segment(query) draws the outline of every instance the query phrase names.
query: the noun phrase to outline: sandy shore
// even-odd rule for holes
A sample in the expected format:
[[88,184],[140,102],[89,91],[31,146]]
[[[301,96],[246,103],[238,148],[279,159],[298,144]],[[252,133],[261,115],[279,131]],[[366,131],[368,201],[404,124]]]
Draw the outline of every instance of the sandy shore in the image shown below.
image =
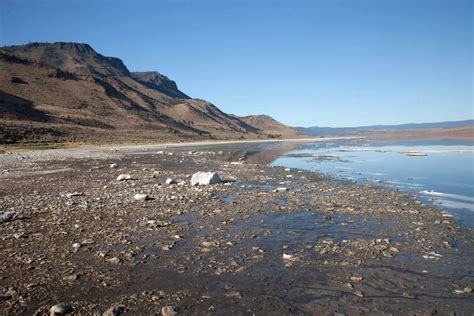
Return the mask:
[[[462,227],[448,214],[421,204],[412,196],[398,191],[334,181],[314,173],[255,164],[244,152],[213,143],[176,144],[98,148],[5,154],[0,155],[0,212],[4,219],[0,226],[2,239],[0,256],[1,286],[0,311],[5,314],[47,314],[52,306],[62,302],[72,313],[113,315],[120,314],[289,314],[357,315],[362,314],[472,314],[474,275],[471,268],[474,257],[474,235],[472,230]],[[197,171],[217,171],[225,182],[207,186],[190,186],[190,176]],[[135,194],[147,194],[147,201],[135,201]],[[129,174],[132,180],[117,181],[119,174]],[[275,192],[280,186],[289,189]]]

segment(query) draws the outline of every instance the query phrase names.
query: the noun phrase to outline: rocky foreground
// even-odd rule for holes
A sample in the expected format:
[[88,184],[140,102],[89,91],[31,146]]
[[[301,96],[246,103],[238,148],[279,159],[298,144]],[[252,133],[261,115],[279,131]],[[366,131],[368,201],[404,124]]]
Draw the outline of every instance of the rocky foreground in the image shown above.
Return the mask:
[[[0,154],[0,314],[58,315],[67,313],[89,315],[148,314],[316,314],[320,315],[401,314],[471,315],[474,310],[474,271],[474,232],[461,227],[451,215],[422,204],[411,195],[392,190],[335,181],[314,173],[247,163],[235,152],[203,151],[142,151],[65,151]],[[212,184],[205,185],[205,176],[191,178],[195,172],[218,172],[208,178]]]

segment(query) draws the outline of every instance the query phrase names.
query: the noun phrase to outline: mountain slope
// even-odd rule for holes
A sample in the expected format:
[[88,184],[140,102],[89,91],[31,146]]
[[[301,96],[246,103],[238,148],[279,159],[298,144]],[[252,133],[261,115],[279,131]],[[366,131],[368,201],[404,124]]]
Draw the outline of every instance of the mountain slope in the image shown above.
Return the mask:
[[114,142],[131,141],[150,141],[211,138],[256,138],[265,136],[265,132],[238,117],[224,113],[211,103],[201,100],[191,98],[179,90],[175,82],[158,72],[130,72],[120,59],[99,54],[87,44],[71,43],[36,43],[27,45],[0,48],[0,113],[2,117],[0,124],[0,143],[56,141]]
[[189,99],[190,97],[185,94],[178,89],[176,83],[165,76],[156,71],[151,71],[147,72],[132,72],[131,77],[149,88],[157,90],[169,96],[173,97]]
[[304,133],[300,132],[296,128],[290,127],[279,122],[271,117],[267,115],[249,115],[251,116],[240,117],[243,121],[252,126],[256,127],[266,134],[272,137],[296,138],[305,137]]

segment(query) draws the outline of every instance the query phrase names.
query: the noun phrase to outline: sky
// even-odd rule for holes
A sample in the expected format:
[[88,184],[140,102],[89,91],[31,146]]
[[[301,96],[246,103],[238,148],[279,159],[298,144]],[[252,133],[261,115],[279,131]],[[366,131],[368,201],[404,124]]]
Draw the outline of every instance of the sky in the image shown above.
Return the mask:
[[15,0],[0,0],[0,46],[33,42],[49,42],[64,41],[88,43],[102,55],[120,57],[131,71],[156,70],[175,80],[182,91],[193,97],[208,100],[225,112],[240,115],[267,114],[291,126],[355,126],[474,119],[473,90],[473,26],[474,4],[469,0],[327,0],[323,1],[283,0],[173,0],[161,1]]

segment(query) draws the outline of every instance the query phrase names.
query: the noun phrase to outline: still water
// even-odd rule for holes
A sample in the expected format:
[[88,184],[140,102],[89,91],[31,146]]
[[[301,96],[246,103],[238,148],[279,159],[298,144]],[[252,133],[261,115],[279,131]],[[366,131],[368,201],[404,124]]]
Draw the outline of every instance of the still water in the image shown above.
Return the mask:
[[[273,165],[305,169],[331,175],[341,180],[348,180],[396,188],[416,194],[424,202],[450,211],[464,223],[474,228],[474,145],[409,145],[357,146],[335,146],[319,144],[308,144],[301,148],[284,154],[272,162]],[[415,154],[420,156],[411,156],[407,153]]]

